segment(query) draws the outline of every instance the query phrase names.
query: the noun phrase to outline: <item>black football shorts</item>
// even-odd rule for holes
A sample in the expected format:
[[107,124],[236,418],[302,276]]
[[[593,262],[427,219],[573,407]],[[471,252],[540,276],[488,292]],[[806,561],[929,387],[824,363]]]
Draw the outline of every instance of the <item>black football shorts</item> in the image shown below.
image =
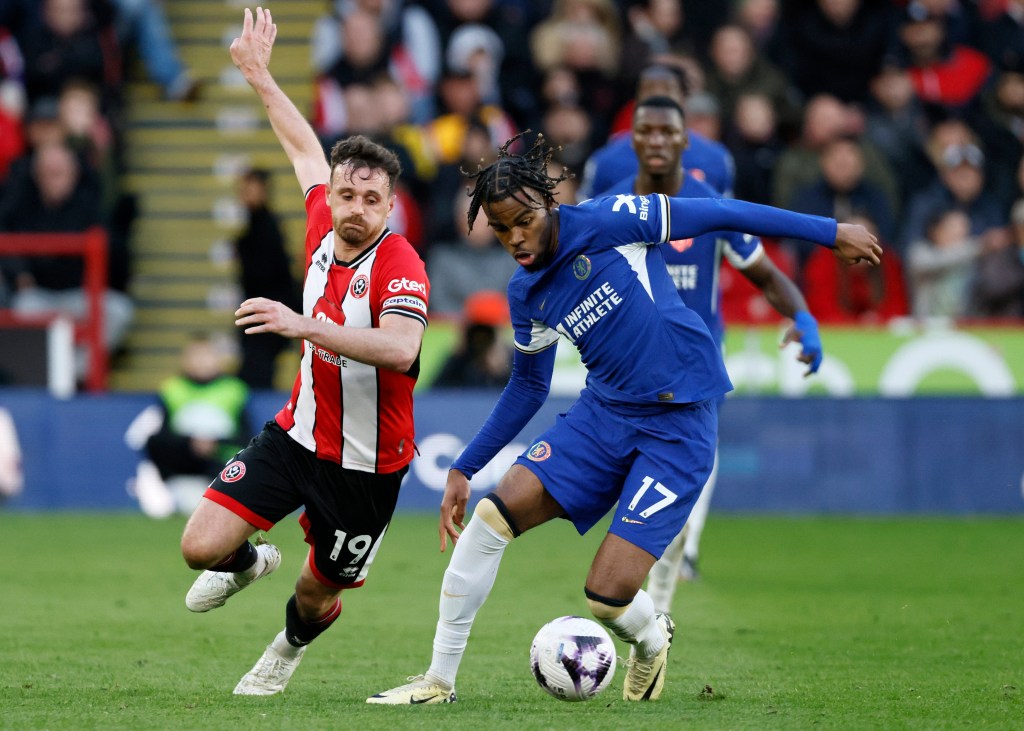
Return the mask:
[[267,531],[289,514],[304,507],[299,519],[311,548],[309,557],[310,567],[317,579],[326,585],[338,588],[352,588],[362,585],[393,515],[402,481],[408,467],[386,475],[346,469],[336,463],[322,460],[290,438],[275,422],[269,421],[261,432],[225,466],[206,491],[205,497],[227,508],[259,529]]

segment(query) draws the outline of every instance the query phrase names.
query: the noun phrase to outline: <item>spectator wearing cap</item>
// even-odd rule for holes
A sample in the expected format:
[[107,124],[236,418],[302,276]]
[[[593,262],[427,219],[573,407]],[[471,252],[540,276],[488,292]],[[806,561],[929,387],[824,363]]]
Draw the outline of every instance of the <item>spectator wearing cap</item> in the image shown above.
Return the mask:
[[438,388],[503,388],[508,382],[511,371],[511,349],[502,336],[502,331],[511,323],[506,296],[501,291],[483,290],[472,294],[465,302],[460,343],[447,360],[432,385]]
[[914,195],[909,202],[901,243],[904,250],[912,242],[926,236],[928,224],[939,212],[954,209],[962,211],[968,218],[970,235],[983,237],[997,235],[1007,221],[1004,207],[993,197],[986,195],[985,156],[975,142],[960,142],[946,145],[939,151],[935,163],[938,169],[938,179],[927,188]]

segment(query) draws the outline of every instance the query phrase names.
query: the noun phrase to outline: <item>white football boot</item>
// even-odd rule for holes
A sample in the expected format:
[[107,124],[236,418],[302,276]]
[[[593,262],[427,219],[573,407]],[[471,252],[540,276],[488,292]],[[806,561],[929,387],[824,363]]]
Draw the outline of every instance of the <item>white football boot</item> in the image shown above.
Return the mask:
[[[301,660],[307,647],[293,648],[288,644],[283,630],[266,649],[253,668],[243,676],[232,693],[236,695],[251,695],[264,696],[273,695],[283,691]],[[279,652],[274,645],[283,647],[287,646],[295,654],[290,657]]]
[[664,684],[668,653],[672,644],[675,628],[674,623],[668,614],[660,613],[656,615],[656,620],[666,637],[666,642],[657,654],[649,658],[639,658],[636,654],[636,648],[631,646],[629,658],[626,664],[627,672],[623,688],[623,699],[629,701],[643,701],[656,700],[661,694]]
[[257,558],[256,563],[245,571],[236,573],[205,570],[198,576],[187,594],[185,602],[188,609],[194,612],[204,612],[223,606],[230,597],[258,579],[268,575],[278,568],[281,562],[280,550],[272,544],[258,542],[256,546]]
[[409,705],[452,703],[457,701],[457,696],[453,687],[446,687],[434,681],[428,679],[423,675],[409,677],[407,684],[376,694],[367,699],[368,704]]

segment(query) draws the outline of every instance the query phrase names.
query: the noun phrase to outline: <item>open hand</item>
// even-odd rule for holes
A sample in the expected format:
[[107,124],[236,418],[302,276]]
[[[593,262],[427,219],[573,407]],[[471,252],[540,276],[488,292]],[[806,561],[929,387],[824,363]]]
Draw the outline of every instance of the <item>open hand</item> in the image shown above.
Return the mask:
[[244,12],[243,28],[241,36],[233,40],[230,46],[230,53],[233,63],[240,69],[247,80],[251,83],[256,75],[268,69],[273,45],[277,34],[277,26],[273,23],[269,9],[257,7],[254,15],[247,7]]

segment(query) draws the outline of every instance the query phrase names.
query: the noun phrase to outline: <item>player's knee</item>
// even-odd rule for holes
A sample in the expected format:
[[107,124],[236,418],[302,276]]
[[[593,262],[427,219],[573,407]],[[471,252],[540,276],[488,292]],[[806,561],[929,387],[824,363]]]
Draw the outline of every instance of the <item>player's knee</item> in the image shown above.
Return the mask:
[[474,511],[474,518],[478,517],[499,535],[509,541],[520,534],[498,497],[491,493],[479,501]]
[[226,555],[220,547],[203,539],[199,536],[187,532],[182,538],[181,546],[182,555],[187,565],[192,569],[207,569],[224,559]]
[[603,623],[613,621],[622,615],[627,609],[631,603],[630,599],[625,601],[607,598],[585,589],[586,597],[589,608],[593,616],[599,621]]

